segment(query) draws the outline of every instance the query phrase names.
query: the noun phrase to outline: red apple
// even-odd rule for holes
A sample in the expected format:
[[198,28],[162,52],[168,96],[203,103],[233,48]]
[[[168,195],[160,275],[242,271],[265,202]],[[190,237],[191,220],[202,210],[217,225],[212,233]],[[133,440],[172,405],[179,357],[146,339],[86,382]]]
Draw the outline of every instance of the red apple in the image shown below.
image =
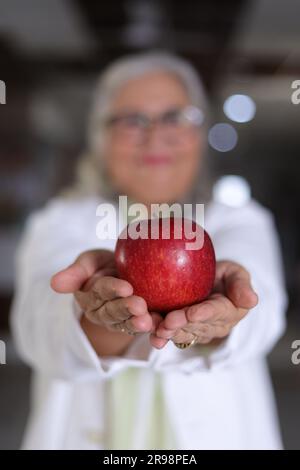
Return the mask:
[[[211,292],[215,277],[215,255],[213,246],[210,238],[206,231],[195,222],[186,219],[176,218],[154,219],[144,220],[128,225],[121,234],[118,240],[115,253],[116,264],[119,277],[126,280],[133,286],[134,294],[144,298],[150,311],[166,312],[184,307],[204,300]],[[163,228],[165,223],[170,224],[169,239],[165,239]],[[148,238],[130,238],[133,231],[142,233]],[[196,240],[203,242],[195,249],[188,249],[192,246],[197,246]],[[150,237],[156,229],[156,238]]]

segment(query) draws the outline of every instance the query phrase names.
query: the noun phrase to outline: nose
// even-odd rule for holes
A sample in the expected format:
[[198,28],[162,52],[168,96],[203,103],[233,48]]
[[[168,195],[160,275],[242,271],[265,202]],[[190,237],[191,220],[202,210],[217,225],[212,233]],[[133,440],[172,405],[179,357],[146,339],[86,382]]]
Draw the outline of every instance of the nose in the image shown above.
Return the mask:
[[143,144],[148,146],[151,147],[156,147],[162,144],[172,144],[174,143],[174,139],[169,135],[168,134],[161,124],[156,122],[152,122],[148,127],[144,129],[143,140]]
[[144,138],[144,143],[148,144],[155,143],[158,139],[160,142],[161,138],[160,127],[157,122],[151,122],[144,130],[143,136]]

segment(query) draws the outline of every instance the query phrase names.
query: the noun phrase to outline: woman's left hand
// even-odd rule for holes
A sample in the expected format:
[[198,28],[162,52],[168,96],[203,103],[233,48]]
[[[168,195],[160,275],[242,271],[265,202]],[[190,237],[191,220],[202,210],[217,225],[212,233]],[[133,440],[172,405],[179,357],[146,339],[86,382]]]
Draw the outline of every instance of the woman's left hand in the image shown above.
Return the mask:
[[165,346],[170,339],[175,343],[189,343],[196,337],[196,342],[200,344],[208,344],[214,340],[218,343],[229,334],[231,330],[239,321],[243,319],[250,309],[256,306],[258,302],[258,298],[251,285],[250,276],[246,269],[234,262],[228,261],[221,261],[217,263],[215,284],[211,295],[205,300],[200,303],[178,310],[170,312],[164,318],[158,313],[153,313],[153,320],[155,328],[150,337],[150,341],[153,346],[160,349]]

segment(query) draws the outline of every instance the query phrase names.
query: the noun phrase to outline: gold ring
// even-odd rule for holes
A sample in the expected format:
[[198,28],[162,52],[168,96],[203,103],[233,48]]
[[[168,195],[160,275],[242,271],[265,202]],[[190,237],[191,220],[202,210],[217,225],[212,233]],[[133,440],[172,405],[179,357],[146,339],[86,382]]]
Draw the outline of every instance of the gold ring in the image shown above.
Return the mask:
[[193,346],[196,342],[198,338],[197,337],[197,336],[192,333],[190,333],[194,336],[191,342],[185,343],[178,343],[174,342],[174,344],[177,348],[181,349],[185,349]]

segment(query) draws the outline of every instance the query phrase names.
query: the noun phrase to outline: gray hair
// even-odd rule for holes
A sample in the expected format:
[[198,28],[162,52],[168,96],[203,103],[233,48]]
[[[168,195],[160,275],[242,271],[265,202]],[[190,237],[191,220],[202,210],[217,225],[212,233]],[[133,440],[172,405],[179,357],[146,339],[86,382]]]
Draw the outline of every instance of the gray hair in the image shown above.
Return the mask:
[[[104,159],[102,151],[105,133],[104,122],[110,112],[112,103],[116,93],[126,82],[150,72],[157,71],[165,71],[174,75],[182,84],[185,88],[192,104],[200,108],[204,113],[206,120],[209,113],[207,98],[202,81],[191,64],[181,58],[166,52],[146,52],[122,57],[114,62],[104,70],[100,77],[95,90],[93,103],[88,124],[87,152],[80,158],[77,169],[77,179],[72,192],[83,195],[93,195],[97,194],[113,200],[115,195],[105,171]],[[207,191],[202,183],[202,199]],[[197,186],[201,184],[198,179]]]

